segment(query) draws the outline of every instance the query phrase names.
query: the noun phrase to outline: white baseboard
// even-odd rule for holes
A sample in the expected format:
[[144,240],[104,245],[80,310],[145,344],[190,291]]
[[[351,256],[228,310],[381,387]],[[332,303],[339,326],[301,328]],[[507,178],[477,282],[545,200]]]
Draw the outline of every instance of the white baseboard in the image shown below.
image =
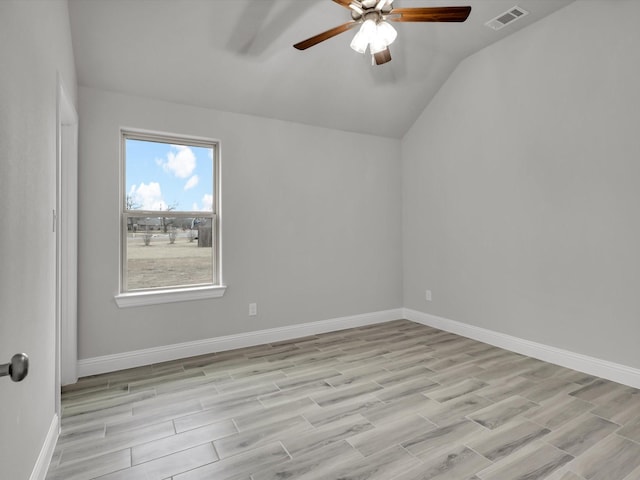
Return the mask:
[[406,308],[388,310],[256,331],[139,350],[78,360],[78,376],[82,377],[200,355],[286,340],[300,337],[396,320],[402,318],[463,336],[548,362],[634,387],[640,389],[640,370],[627,366],[527,340],[498,332]]
[[640,388],[640,370],[620,364],[557,348],[486,329],[406,308],[405,307],[403,317],[409,320],[476,340],[551,363],[631,386],[635,388]]
[[403,318],[403,308],[394,309],[288,326],[231,335],[164,346],[78,360],[78,376],[81,377],[120,370],[172,360],[285,340],[333,331],[386,322]]
[[28,480],[45,480],[58,438],[59,432],[59,419],[57,414],[54,415],[39,455],[33,470]]

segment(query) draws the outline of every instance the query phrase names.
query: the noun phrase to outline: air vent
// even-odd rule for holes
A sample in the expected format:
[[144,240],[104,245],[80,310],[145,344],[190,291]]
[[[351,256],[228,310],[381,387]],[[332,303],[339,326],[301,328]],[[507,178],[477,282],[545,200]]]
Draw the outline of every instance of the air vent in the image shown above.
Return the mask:
[[485,25],[494,30],[499,30],[505,26],[521,18],[529,13],[520,7],[516,6],[499,15],[486,23]]

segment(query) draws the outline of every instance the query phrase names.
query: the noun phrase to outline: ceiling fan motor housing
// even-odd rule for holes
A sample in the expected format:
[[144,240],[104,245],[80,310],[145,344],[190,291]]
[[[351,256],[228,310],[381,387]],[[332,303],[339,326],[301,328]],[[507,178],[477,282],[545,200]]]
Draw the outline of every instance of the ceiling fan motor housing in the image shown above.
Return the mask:
[[[363,21],[370,18],[376,22],[380,20],[384,19],[384,15],[390,14],[392,9],[392,1],[387,1],[381,9],[377,9],[378,0],[363,0],[360,2],[355,1],[351,3],[359,7],[358,9],[351,9],[351,16],[354,21]],[[361,14],[358,10],[362,10]]]

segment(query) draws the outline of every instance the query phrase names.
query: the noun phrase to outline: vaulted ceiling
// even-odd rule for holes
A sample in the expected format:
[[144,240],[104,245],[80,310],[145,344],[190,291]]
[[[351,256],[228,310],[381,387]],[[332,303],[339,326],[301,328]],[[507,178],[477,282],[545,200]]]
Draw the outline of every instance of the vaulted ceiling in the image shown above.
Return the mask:
[[[362,133],[401,138],[458,64],[469,55],[567,5],[573,0],[395,0],[394,7],[471,5],[472,11],[466,23],[394,23],[399,36],[391,48],[393,60],[385,65],[371,66],[370,56],[357,54],[349,46],[356,29],[337,36],[305,51],[294,50],[293,44],[349,20],[350,12],[331,0],[69,0],[69,7],[73,42],[79,85],[192,105]],[[485,23],[516,5],[530,13],[498,31],[488,28]]]

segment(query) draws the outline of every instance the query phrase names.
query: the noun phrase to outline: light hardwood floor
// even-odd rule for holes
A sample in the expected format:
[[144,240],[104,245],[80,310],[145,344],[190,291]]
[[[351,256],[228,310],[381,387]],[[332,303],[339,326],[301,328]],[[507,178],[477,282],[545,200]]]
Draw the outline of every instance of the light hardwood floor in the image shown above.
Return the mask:
[[47,480],[153,480],[379,479],[384,480],[448,479],[453,480],[640,480],[640,391],[404,320],[391,322],[84,378],[63,391],[62,430],[48,474]]

